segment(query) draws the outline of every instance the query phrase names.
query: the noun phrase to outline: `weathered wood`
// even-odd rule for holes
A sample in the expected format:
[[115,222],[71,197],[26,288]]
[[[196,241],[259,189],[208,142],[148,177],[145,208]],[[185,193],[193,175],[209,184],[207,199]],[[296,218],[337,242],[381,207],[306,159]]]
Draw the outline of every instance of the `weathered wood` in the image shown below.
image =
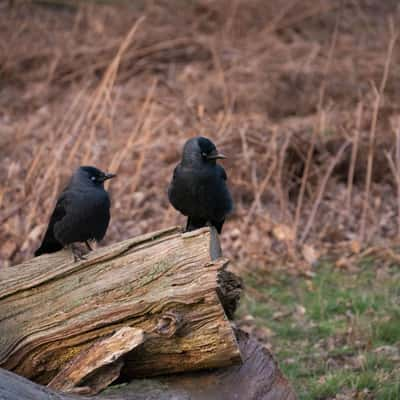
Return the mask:
[[120,376],[120,372],[123,365],[122,356],[136,348],[144,342],[144,334],[142,330],[128,327],[123,327],[110,337],[96,342],[85,351],[80,352],[75,358],[71,359],[67,366],[63,369],[49,382],[48,387],[65,392],[69,392],[87,394],[96,394],[107,387],[116,379]]
[[227,264],[227,260],[222,258],[212,259],[209,250],[218,248],[208,228],[182,235],[178,228],[171,228],[124,241],[89,253],[87,260],[74,263],[69,250],[39,257],[17,266],[0,270],[0,366],[46,385],[73,359],[93,345],[95,341],[107,338],[123,327],[133,327],[144,331],[146,339],[142,345],[124,357],[123,375],[129,377],[137,377],[224,366],[240,361],[240,353],[232,330],[218,296],[227,296],[231,305],[235,303],[236,294],[229,297],[229,288],[219,274]]
[[243,364],[226,367],[210,371],[203,371],[173,375],[148,379],[140,379],[134,380],[127,385],[112,386],[101,394],[90,398],[81,396],[60,394],[42,386],[33,383],[8,371],[0,370],[0,399],[15,400],[151,400],[296,400],[296,397],[290,385],[282,375],[276,363],[268,351],[255,340],[247,337],[244,333],[238,331],[238,343],[243,356]]

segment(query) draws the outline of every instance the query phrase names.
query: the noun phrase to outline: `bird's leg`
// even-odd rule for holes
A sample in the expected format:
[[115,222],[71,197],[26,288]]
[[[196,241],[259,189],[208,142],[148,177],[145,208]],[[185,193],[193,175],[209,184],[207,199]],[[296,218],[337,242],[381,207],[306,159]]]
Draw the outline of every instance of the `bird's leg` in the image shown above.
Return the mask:
[[221,219],[223,220],[213,220],[209,222],[209,225],[215,227],[219,235],[220,233],[221,235],[222,228],[225,221],[225,219]]
[[88,241],[85,241],[85,244],[88,250],[91,251],[93,250]]
[[70,246],[74,258],[74,262],[80,261],[81,260],[85,260],[87,259],[83,254],[82,250],[77,246],[73,243]]
[[191,229],[189,229],[191,224],[190,219],[190,217],[188,217],[187,220],[186,229],[185,227],[185,232],[187,232]]

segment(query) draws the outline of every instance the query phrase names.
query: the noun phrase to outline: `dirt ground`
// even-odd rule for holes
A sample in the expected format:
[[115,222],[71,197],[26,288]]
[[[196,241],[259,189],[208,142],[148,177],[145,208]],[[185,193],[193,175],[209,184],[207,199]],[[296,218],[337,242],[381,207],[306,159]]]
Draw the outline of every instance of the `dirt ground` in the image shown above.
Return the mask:
[[92,164],[119,175],[109,188],[112,198],[112,219],[104,243],[109,243],[185,221],[168,203],[166,189],[184,141],[195,134],[211,137],[229,158],[224,163],[235,202],[235,210],[225,225],[222,237],[224,251],[239,269],[268,269],[277,262],[284,262],[304,272],[325,253],[334,251],[343,254],[361,252],[370,245],[383,245],[395,243],[400,227],[398,208],[400,204],[400,48],[397,39],[400,16],[398,0],[291,0],[277,1],[255,0],[138,1],[133,2],[19,1],[0,3],[0,264],[12,265],[31,257],[42,235],[57,195],[74,169],[80,164]]

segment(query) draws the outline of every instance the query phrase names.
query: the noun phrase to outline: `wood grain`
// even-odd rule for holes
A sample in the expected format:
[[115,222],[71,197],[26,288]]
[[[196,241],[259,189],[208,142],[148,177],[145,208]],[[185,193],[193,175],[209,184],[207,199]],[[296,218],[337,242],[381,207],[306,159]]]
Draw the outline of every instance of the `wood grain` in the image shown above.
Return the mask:
[[229,321],[217,295],[230,297],[221,274],[228,261],[220,257],[212,260],[210,249],[218,248],[219,244],[212,243],[214,236],[207,227],[189,235],[181,233],[180,228],[174,227],[127,240],[89,253],[87,260],[75,263],[70,252],[66,250],[36,258],[20,265],[0,270],[0,367],[10,370],[43,384],[50,382],[73,358],[93,345],[95,341],[107,338],[123,327],[131,327],[143,330],[147,340],[124,359],[123,374],[127,377],[138,377],[225,366],[240,361],[240,353]]

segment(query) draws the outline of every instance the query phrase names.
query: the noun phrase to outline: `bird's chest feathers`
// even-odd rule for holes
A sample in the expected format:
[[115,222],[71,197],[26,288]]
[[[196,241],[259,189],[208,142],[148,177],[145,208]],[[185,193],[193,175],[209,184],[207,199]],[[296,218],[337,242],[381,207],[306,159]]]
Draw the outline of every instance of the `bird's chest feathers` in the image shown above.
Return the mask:
[[108,211],[110,205],[109,198],[106,192],[100,190],[95,189],[79,193],[80,200],[79,204],[81,205],[81,211],[84,211],[89,216],[94,216],[99,217],[103,213]]
[[217,189],[215,171],[211,168],[182,168],[176,178],[175,187],[179,197],[191,198],[198,201],[206,200],[214,194]]

